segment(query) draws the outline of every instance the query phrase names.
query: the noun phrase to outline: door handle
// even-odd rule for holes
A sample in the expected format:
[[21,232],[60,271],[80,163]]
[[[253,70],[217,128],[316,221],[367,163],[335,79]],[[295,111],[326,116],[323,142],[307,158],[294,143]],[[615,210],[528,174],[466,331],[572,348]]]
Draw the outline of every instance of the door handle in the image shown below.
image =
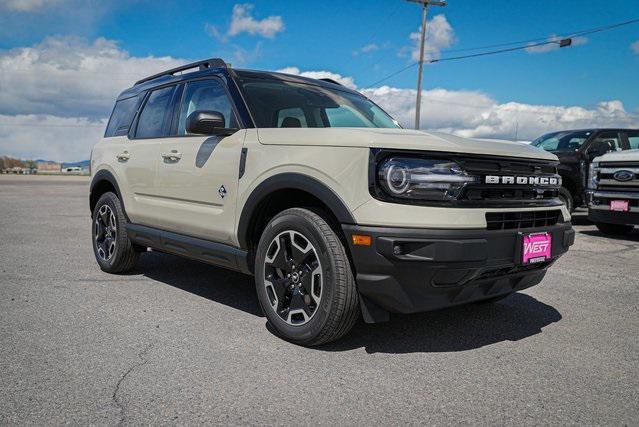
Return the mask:
[[124,151],[116,156],[118,161],[126,161],[130,159],[130,153],[129,155],[128,151]]
[[171,150],[171,152],[169,153],[162,153],[161,155],[163,159],[167,161],[176,162],[180,160],[182,156],[182,153],[181,153],[176,150]]

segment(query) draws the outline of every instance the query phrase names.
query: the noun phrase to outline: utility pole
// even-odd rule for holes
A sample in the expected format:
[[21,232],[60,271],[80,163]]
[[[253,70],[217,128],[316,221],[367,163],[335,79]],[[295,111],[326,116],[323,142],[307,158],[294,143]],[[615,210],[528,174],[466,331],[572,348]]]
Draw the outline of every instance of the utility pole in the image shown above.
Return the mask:
[[416,101],[415,116],[415,128],[417,131],[420,127],[421,98],[422,86],[423,64],[424,60],[425,42],[426,28],[428,8],[429,5],[439,6],[443,7],[447,5],[446,1],[430,0],[407,0],[422,5],[422,23],[421,27],[420,50],[418,76]]

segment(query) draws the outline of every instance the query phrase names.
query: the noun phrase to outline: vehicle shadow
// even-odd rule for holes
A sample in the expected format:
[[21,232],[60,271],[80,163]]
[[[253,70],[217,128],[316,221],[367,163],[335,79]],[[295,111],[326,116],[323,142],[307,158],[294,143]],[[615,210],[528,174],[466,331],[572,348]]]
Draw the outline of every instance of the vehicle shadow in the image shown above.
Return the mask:
[[542,332],[543,328],[562,319],[561,314],[553,307],[525,294],[517,293],[495,304],[473,304],[431,312],[408,315],[393,315],[388,323],[368,325],[360,321],[346,337],[339,341],[322,347],[325,351],[343,351],[362,347],[369,353],[453,352],[470,350],[505,341],[518,341]]
[[135,273],[140,273],[149,278],[202,297],[231,307],[259,317],[263,316],[256,295],[254,282],[251,276],[172,255],[156,252],[147,252],[142,255],[138,261]]
[[[562,319],[561,314],[553,307],[525,294],[517,293],[497,303],[484,305],[474,304],[432,312],[409,315],[392,315],[390,322],[379,324],[366,324],[360,319],[349,334],[337,342],[314,348],[318,351],[336,352],[364,348],[369,353],[449,352],[470,350],[505,341],[518,341],[542,332],[543,328]],[[179,257],[155,252],[143,254],[138,263],[137,271],[152,279],[259,317],[264,317],[259,306],[252,277]]]

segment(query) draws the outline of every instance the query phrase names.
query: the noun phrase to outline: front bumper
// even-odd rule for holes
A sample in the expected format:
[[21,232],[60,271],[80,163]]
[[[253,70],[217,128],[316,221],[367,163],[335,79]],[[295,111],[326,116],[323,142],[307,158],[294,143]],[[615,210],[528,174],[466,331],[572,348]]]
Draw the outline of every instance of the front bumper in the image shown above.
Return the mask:
[[[432,310],[471,302],[507,294],[536,285],[542,280],[548,267],[574,243],[575,233],[570,223],[566,222],[540,229],[500,230],[473,229],[459,230],[445,230],[377,227],[350,225],[342,225],[348,240],[356,273],[358,289],[362,298],[362,307],[365,320],[372,322],[386,320],[388,312],[409,313]],[[552,259],[542,263],[523,266],[519,264],[522,234],[546,231],[552,232]],[[352,234],[368,235],[372,237],[372,246],[354,246],[352,240]]]
[[[639,225],[639,191],[588,191],[589,208],[588,219],[593,222],[597,222],[613,224],[630,225]],[[610,200],[628,200],[629,208],[628,212],[610,211]]]
[[592,222],[626,225],[639,225],[639,212],[635,207],[635,211],[623,212],[589,208],[588,219]]

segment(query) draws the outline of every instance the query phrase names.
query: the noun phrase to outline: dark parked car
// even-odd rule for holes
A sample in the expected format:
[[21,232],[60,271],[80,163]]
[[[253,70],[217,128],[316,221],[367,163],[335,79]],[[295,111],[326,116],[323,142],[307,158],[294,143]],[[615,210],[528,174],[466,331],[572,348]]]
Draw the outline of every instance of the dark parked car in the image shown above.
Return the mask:
[[619,151],[639,148],[639,129],[605,128],[601,129],[566,130],[546,134],[533,141],[532,145],[553,153],[557,155],[560,161],[559,172],[563,180],[560,196],[570,211],[577,207],[584,206],[586,202],[585,192],[590,162],[595,158],[611,151]]

